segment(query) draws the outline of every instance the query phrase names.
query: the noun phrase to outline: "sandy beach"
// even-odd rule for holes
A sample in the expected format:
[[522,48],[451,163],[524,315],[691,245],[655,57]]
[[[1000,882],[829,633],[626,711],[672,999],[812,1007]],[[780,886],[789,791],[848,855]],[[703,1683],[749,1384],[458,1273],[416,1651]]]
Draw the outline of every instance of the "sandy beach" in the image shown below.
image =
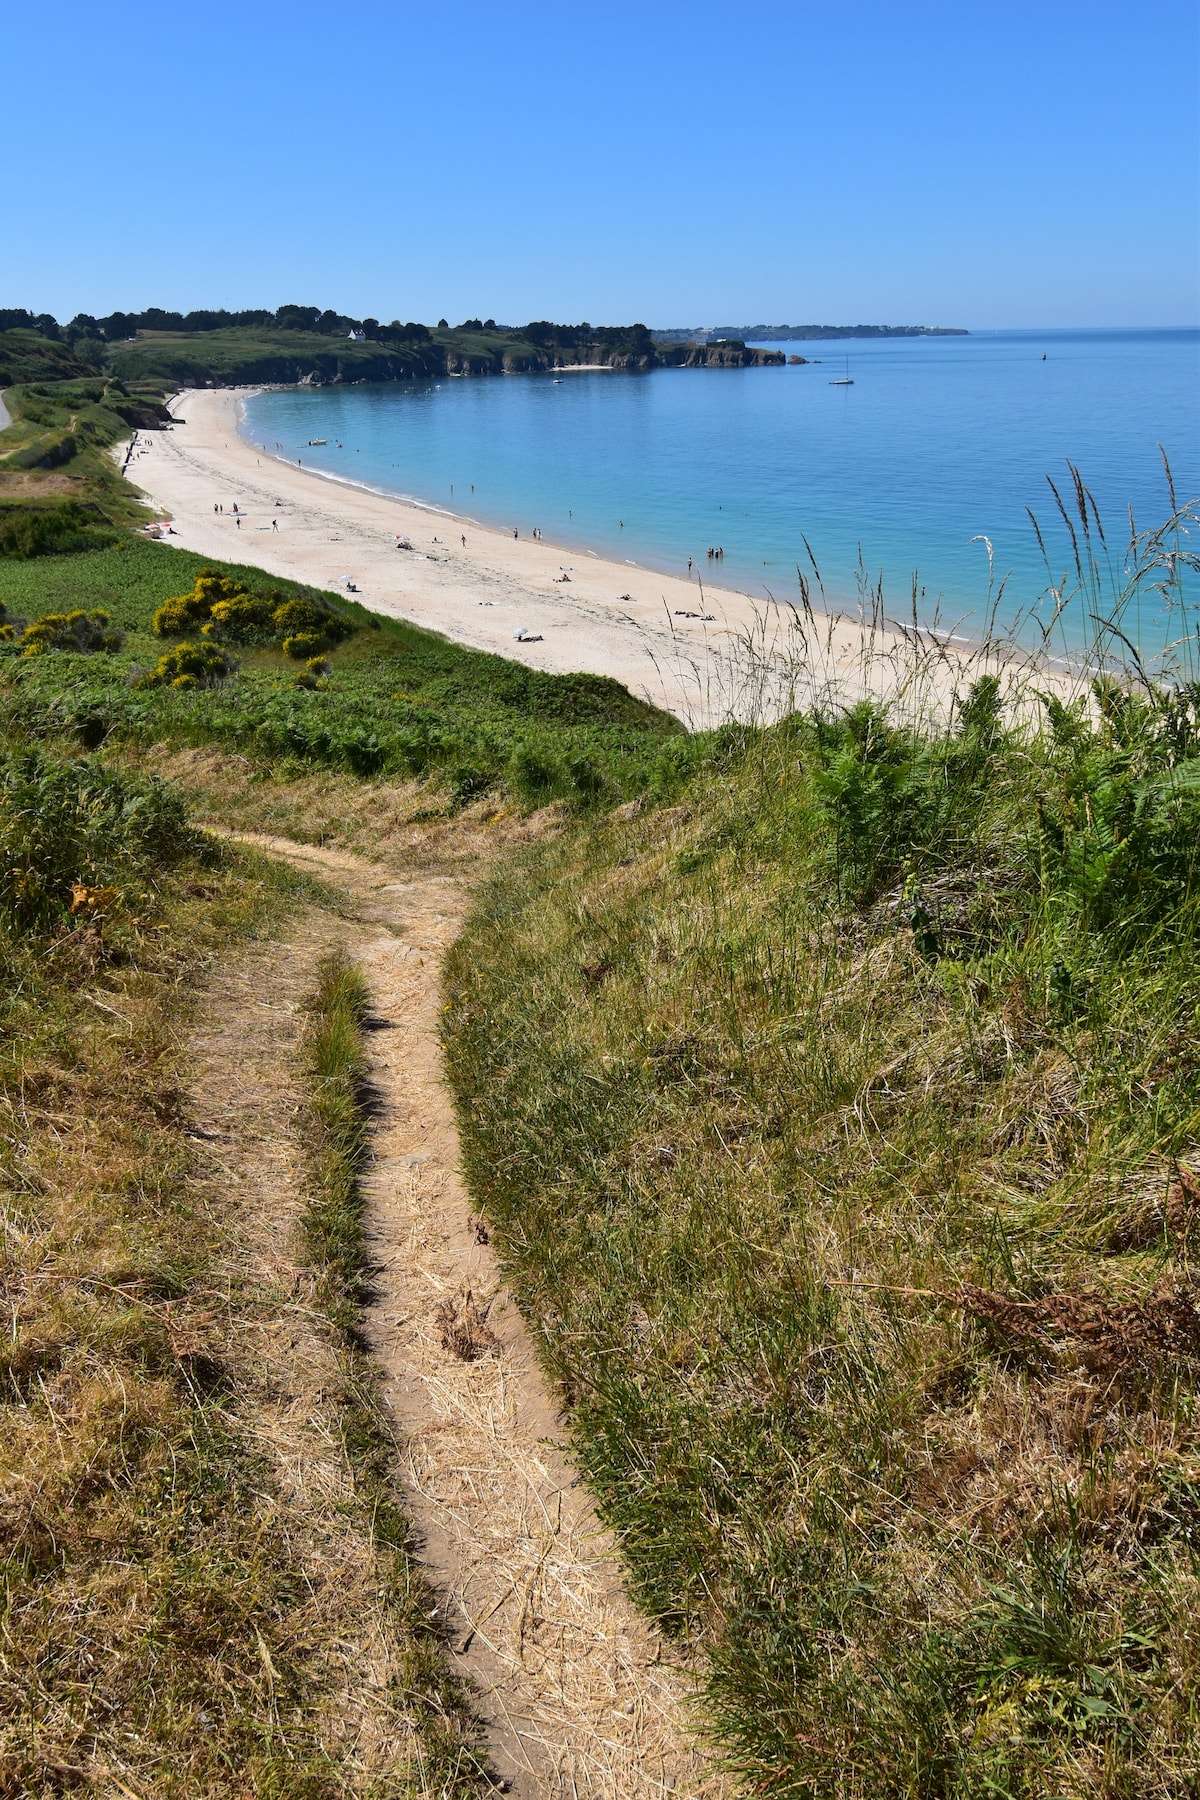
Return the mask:
[[[456,515],[410,503],[284,461],[249,443],[239,433],[239,405],[248,389],[182,391],[171,403],[175,427],[137,434],[126,473],[173,527],[168,542],[212,557],[252,564],[277,575],[354,595],[370,608],[547,671],[605,674],[696,727],[776,715],[787,707],[801,645],[795,612],[701,580],[674,577],[527,536],[514,537]],[[830,670],[855,671],[861,662],[864,632],[854,619],[821,619],[819,651],[809,645],[821,685]],[[887,650],[900,647],[900,633],[884,633],[872,686],[887,683]]]

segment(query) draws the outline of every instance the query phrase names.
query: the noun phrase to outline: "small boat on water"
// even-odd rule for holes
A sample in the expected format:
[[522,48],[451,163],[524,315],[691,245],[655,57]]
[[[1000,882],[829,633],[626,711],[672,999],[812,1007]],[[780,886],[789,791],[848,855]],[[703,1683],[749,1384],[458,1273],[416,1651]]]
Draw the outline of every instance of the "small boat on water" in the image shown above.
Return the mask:
[[842,378],[830,378],[829,385],[845,386],[854,385],[854,378],[849,376],[848,367],[848,356],[846,362],[846,372]]
[[317,438],[308,440],[309,447],[323,446],[327,444],[327,440],[323,438]]

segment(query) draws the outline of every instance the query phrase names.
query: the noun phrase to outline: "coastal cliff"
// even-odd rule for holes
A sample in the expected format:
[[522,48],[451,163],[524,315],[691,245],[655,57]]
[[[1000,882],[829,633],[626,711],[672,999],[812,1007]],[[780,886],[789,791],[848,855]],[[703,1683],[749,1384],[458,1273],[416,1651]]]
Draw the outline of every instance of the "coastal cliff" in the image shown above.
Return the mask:
[[101,369],[128,384],[160,383],[178,387],[233,386],[257,384],[318,386],[509,374],[591,366],[640,371],[666,367],[727,368],[783,365],[784,352],[753,347],[740,340],[657,344],[646,327],[559,326],[541,322],[514,331],[471,321],[461,327],[373,327],[374,336],[341,335],[286,326],[244,326],[189,332],[141,330],[125,342],[87,347]]
[[0,385],[104,376],[141,387],[216,387],[260,384],[308,386],[534,372],[588,366],[644,371],[662,367],[710,368],[780,366],[787,360],[782,352],[747,344],[745,333],[678,335],[667,341],[643,324],[598,326],[538,320],[516,328],[474,318],[452,327],[444,318],[433,328],[417,322],[358,320],[318,308],[287,305],[273,311],[171,313],[154,307],[137,314],[115,313],[99,319],[81,313],[63,327],[50,315],[0,309]]

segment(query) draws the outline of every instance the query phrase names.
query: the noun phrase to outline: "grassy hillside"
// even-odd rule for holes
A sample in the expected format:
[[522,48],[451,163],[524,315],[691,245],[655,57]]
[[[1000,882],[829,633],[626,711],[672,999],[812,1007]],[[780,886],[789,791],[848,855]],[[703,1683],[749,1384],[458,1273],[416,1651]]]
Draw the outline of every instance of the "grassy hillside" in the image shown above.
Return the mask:
[[487,373],[548,367],[557,361],[607,360],[614,356],[653,356],[652,344],[636,332],[612,331],[582,340],[572,333],[565,341],[555,327],[532,338],[517,332],[471,322],[460,328],[439,328],[417,340],[385,335],[364,340],[275,326],[240,327],[192,333],[142,332],[134,342],[114,345],[104,352],[104,367],[126,382],[158,381],[177,386],[215,384],[228,385],[260,381],[297,382],[314,376],[323,381],[392,380],[459,372]]
[[108,526],[142,519],[144,510],[107,453],[135,428],[155,425],[165,416],[160,390],[133,394],[118,381],[93,374],[82,379],[39,379],[7,389],[6,404],[13,422],[0,434],[0,558],[28,556],[116,541]]
[[293,383],[315,374],[326,380],[385,380],[442,372],[442,357],[424,344],[388,346],[378,342],[357,342],[308,332],[261,327],[248,327],[192,334],[154,333],[141,335],[136,342],[114,346],[105,353],[105,366],[124,382],[159,381],[178,387],[213,384],[232,385],[259,382]]
[[86,378],[96,373],[95,365],[74,351],[68,345],[51,340],[33,330],[0,330],[0,389],[23,383],[68,380]]
[[[0,559],[0,594],[17,633],[0,646],[0,715],[26,733],[79,731],[92,743],[218,743],[264,766],[320,766],[367,776],[421,777],[429,781],[431,804],[452,805],[504,788],[529,804],[559,799],[585,808],[629,797],[650,783],[664,746],[683,735],[677,723],[603,677],[546,675],[486,654],[464,650],[427,631],[370,615],[351,602],[326,595],[321,600],[351,634],[324,655],[327,673],[318,676],[260,633],[223,639],[230,672],[208,684],[138,686],[163,654],[185,641],[207,642],[197,623],[161,638],[151,628],[155,612],[167,599],[190,589],[206,563],[195,555],[123,536],[107,547],[69,555]],[[99,609],[123,635],[119,651],[26,656],[20,628],[44,615]],[[314,591],[224,564],[225,573],[284,599]]]
[[567,1401],[585,1469],[624,1540],[644,1602],[708,1656],[710,1716],[749,1793],[796,1796],[1174,1796],[1200,1785],[1200,1438],[1194,1398],[1200,1358],[1200,962],[1200,696],[1104,693],[1102,709],[1051,707],[1038,728],[1005,729],[984,686],[941,741],[914,740],[865,707],[841,723],[794,720],[711,759],[672,805],[553,842],[500,871],[451,958],[448,1045],[472,1181]]

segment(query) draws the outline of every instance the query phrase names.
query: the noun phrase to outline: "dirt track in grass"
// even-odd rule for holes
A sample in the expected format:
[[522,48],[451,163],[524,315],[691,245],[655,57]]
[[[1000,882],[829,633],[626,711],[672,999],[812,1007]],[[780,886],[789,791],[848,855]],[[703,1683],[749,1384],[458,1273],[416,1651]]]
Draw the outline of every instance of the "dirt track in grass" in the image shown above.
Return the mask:
[[372,1300],[363,1323],[382,1371],[382,1393],[395,1418],[400,1481],[447,1631],[451,1659],[478,1690],[496,1769],[515,1794],[535,1799],[644,1800],[667,1794],[713,1797],[727,1790],[696,1749],[688,1674],[623,1592],[616,1543],[599,1522],[573,1470],[560,1417],[518,1312],[503,1288],[492,1249],[460,1177],[457,1129],[443,1075],[439,1033],[441,960],[466,911],[467,889],[451,876],[390,870],[340,850],[239,833],[239,841],[316,875],[347,896],[339,911],[322,914],[330,947],[338,943],[360,962],[372,993],[371,1076],[377,1099],[367,1191]]

